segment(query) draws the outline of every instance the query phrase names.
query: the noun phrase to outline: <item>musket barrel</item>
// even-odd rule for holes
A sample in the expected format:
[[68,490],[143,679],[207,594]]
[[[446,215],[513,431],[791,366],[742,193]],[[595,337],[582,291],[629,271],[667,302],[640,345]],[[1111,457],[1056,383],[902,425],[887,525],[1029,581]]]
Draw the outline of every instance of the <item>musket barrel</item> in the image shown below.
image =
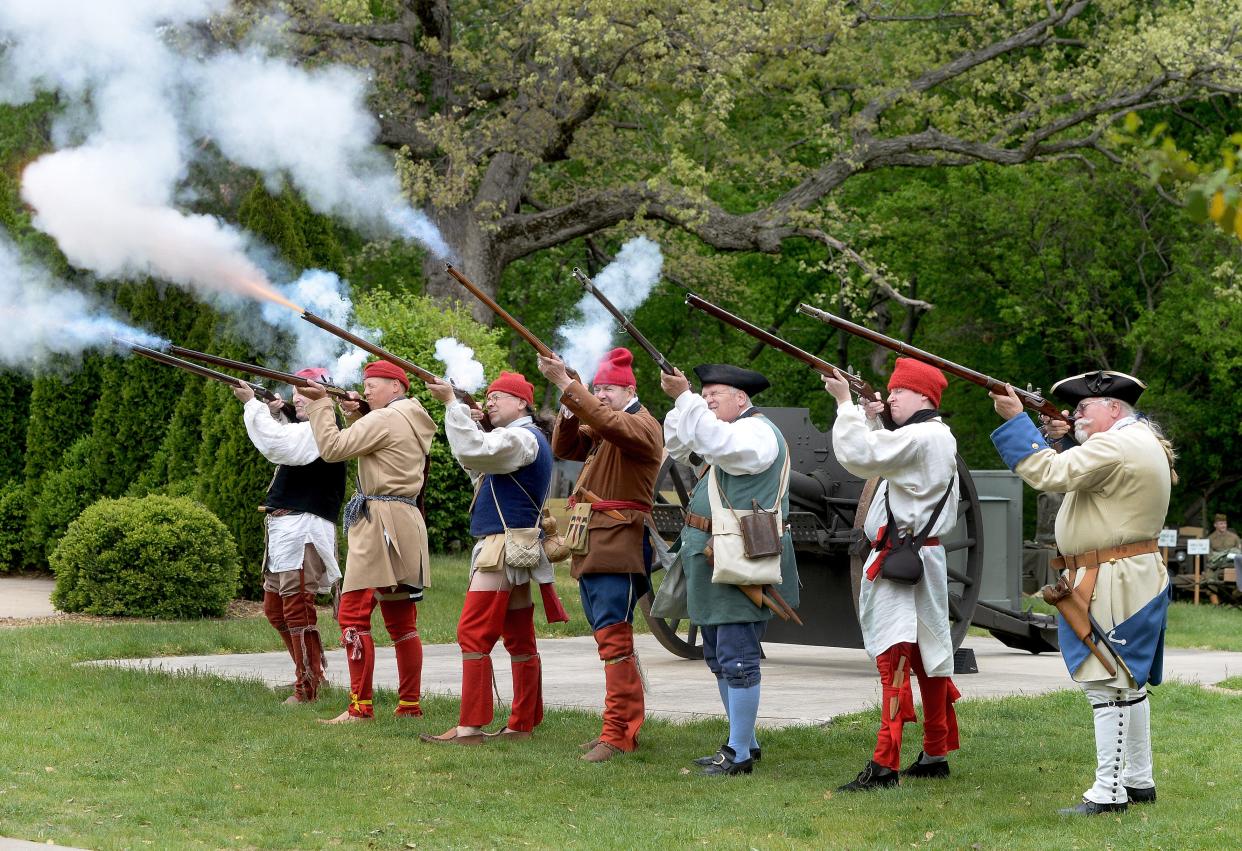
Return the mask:
[[265,401],[277,401],[280,397],[261,385],[202,366],[154,349],[119,338],[113,338],[117,343],[136,354],[156,362],[235,387],[248,386],[256,396]]
[[[310,380],[297,375],[202,352],[175,345],[169,345],[169,352],[180,357],[193,359],[215,366],[238,371],[301,388],[309,385]],[[319,382],[330,396],[343,400],[359,401],[350,396],[349,391],[336,385]],[[361,400],[360,409],[364,414],[370,409],[366,402]]]
[[471,281],[451,264],[445,262],[445,271],[462,285],[511,328],[522,337],[541,355],[545,357],[553,357],[555,352],[503,308],[492,298]]
[[[982,387],[991,392],[1004,394],[1007,383],[875,331],[802,302],[797,308],[798,312],[815,318],[827,324],[880,346],[891,349],[899,354],[918,360]],[[1048,417],[1072,423],[1073,419],[1062,414],[1053,403],[1034,393],[1014,387],[1014,392],[1025,406]]]
[[676,374],[674,368],[664,355],[637,328],[599,289],[589,277],[576,266],[571,273],[579,281],[589,294],[595,297],[606,310],[613,316],[632,339],[652,358],[663,373],[670,375]]

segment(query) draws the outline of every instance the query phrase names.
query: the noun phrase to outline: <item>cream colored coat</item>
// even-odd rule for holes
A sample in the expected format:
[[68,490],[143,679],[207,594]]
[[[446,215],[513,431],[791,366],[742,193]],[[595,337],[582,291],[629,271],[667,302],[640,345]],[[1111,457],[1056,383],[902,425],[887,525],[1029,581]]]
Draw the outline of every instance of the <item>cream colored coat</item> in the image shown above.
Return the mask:
[[[1019,462],[1014,471],[1036,490],[1067,493],[1054,524],[1057,545],[1062,554],[1073,554],[1156,538],[1164,523],[1170,498],[1171,476],[1167,457],[1151,429],[1142,422],[1126,418],[1107,431],[1092,435],[1081,445],[1059,454],[1049,448],[1035,453]],[[1106,632],[1136,613],[1167,588],[1168,576],[1159,552],[1114,561],[1101,566],[1089,610]],[[1133,688],[1134,680],[1120,668],[1116,677],[1111,677],[1097,659],[1090,655],[1072,676],[1078,682]],[[1077,571],[1076,587],[1087,572]]]
[[[425,458],[437,429],[435,423],[417,400],[403,398],[359,418],[345,429],[338,429],[330,397],[314,401],[306,408],[321,458],[327,461],[358,459],[358,474],[363,492],[370,496],[389,495],[416,498],[422,490]],[[414,506],[399,502],[368,500],[366,513],[348,530],[349,550],[342,592],[373,588],[390,588],[399,584],[428,588],[431,583],[426,525],[420,512]]]

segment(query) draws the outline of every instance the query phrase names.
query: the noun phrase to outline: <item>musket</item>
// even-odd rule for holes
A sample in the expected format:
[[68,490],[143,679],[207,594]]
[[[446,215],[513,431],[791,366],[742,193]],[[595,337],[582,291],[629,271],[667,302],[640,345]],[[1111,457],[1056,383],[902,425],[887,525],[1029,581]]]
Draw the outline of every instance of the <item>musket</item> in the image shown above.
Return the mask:
[[[322,329],[374,355],[379,358],[395,365],[425,382],[442,381],[442,378],[410,361],[397,355],[306,310],[301,314],[301,318]],[[472,395],[454,386],[455,397],[473,410],[482,410],[479,404]],[[491,429],[489,421],[485,415],[480,424],[486,429]]]
[[451,264],[446,262],[445,271],[469,291],[538,352],[543,357],[555,357],[553,350],[543,342],[476,285]]
[[199,365],[151,348],[119,338],[113,337],[116,343],[134,353],[159,363],[176,368],[235,387],[249,387],[259,399],[269,402],[278,400],[282,402],[282,411],[290,421],[296,420],[296,410],[292,404],[284,400],[264,386]]
[[[917,360],[982,387],[993,393],[1006,394],[1007,383],[912,346],[804,303],[796,308],[799,312],[873,343],[890,349],[900,354]],[[1072,424],[1074,419],[1065,415],[1051,402],[1038,393],[1013,386],[1013,391],[1024,406],[1051,419],[1061,420]]]
[[[201,352],[170,344],[168,351],[174,355],[249,374],[301,388],[309,385],[311,380],[297,375]],[[350,395],[350,391],[333,384],[324,382],[316,382],[323,386],[329,395],[338,399],[358,402],[360,411],[365,414],[370,410],[366,401]]]
[[881,400],[880,396],[872,385],[864,379],[811,354],[767,331],[690,292],[686,298],[686,304],[744,332],[757,339],[763,343],[800,361],[823,375],[831,376],[835,371],[840,373],[854,393],[867,402]]
[[589,277],[576,266],[571,273],[579,281],[587,292],[595,297],[608,312],[612,314],[617,321],[629,335],[656,363],[662,372],[668,375],[676,374],[674,368],[668,360],[604,294],[600,291]]

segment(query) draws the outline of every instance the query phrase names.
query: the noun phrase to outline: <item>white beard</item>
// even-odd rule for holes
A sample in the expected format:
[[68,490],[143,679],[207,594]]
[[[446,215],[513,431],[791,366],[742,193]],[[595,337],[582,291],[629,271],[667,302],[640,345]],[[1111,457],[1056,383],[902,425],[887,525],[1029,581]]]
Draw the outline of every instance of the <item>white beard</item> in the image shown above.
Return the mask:
[[1079,419],[1074,426],[1074,436],[1076,441],[1080,444],[1084,443],[1090,435],[1086,430],[1088,426],[1092,424],[1092,420],[1086,419]]

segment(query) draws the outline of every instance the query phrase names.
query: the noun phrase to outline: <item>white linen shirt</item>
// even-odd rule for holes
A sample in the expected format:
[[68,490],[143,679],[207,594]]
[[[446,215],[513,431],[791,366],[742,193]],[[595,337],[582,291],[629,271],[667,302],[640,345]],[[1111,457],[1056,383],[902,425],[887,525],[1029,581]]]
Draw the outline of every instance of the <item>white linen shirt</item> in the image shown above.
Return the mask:
[[452,454],[466,470],[474,475],[512,473],[532,463],[538,455],[539,445],[535,436],[525,427],[534,422],[530,416],[523,416],[508,425],[486,432],[470,417],[470,409],[465,403],[455,400],[447,403],[445,417],[445,430]]
[[701,396],[688,390],[680,394],[664,422],[665,448],[676,461],[687,464],[691,453],[697,453],[707,463],[731,475],[754,475],[766,470],[776,461],[780,448],[771,426],[756,417],[742,417],[727,423],[719,420]]
[[[956,441],[948,427],[938,418],[888,431],[876,420],[866,419],[863,408],[851,402],[839,404],[832,432],[833,449],[838,461],[852,474],[865,478],[880,476],[884,478],[871,503],[863,529],[873,543],[881,526],[887,524],[886,504],[891,500],[894,517],[900,528],[921,532],[947,487],[953,488],[930,534],[934,537],[948,534],[956,524],[959,498],[956,483]],[[953,649],[949,623],[947,559],[942,546],[921,548],[925,576],[916,586],[902,585],[883,579],[867,580],[865,571],[879,555],[873,551],[866,561],[860,590],[859,615],[865,646],[872,659],[901,641],[917,643],[924,667],[929,676],[951,676],[953,668]]]
[[[325,565],[326,571],[322,586],[314,590],[318,593],[328,593],[341,576],[336,554],[335,523],[308,512],[300,512],[279,517],[268,515],[265,520],[267,534],[264,569],[275,574],[302,568],[305,544],[312,544]],[[273,416],[266,404],[257,399],[250,399],[243,408],[244,424],[252,443],[267,460],[276,465],[304,466],[316,460],[320,456],[309,421],[288,423],[283,417]]]

